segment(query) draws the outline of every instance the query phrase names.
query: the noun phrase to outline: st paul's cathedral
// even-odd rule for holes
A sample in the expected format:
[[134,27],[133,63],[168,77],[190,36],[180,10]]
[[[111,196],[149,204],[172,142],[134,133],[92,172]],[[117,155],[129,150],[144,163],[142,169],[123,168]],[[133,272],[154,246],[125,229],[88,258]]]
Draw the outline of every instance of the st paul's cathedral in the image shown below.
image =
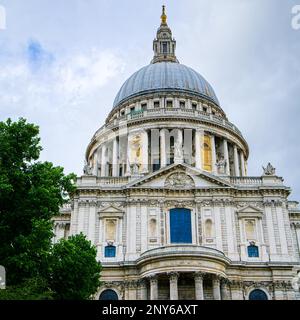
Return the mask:
[[84,172],[77,180],[77,191],[69,204],[61,208],[61,214],[55,218],[55,242],[64,237],[82,232],[97,249],[97,259],[102,263],[101,286],[93,299],[110,300],[182,300],[186,299],[207,300],[291,300],[300,299],[300,295],[293,282],[300,269],[300,212],[297,202],[289,201],[290,188],[284,185],[283,178],[277,175],[275,169],[270,163],[265,165],[260,176],[247,176],[247,161],[249,157],[249,147],[240,130],[229,121],[211,85],[195,70],[179,62],[176,56],[176,42],[167,23],[167,17],[163,6],[160,25],[153,43],[154,56],[151,63],[136,72],[125,81],[116,96],[104,125],[96,131],[87,147]]

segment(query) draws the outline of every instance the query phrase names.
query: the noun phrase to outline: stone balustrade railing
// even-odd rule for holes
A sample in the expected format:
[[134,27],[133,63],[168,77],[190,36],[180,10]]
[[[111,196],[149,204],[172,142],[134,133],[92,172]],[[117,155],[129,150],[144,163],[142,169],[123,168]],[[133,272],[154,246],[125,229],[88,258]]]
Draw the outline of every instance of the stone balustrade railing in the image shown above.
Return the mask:
[[107,124],[102,126],[101,128],[97,130],[92,139],[92,140],[106,130],[111,130],[121,125],[126,121],[130,123],[139,119],[146,118],[159,118],[166,115],[171,116],[182,116],[186,118],[197,119],[204,120],[210,123],[214,123],[222,126],[235,132],[242,137],[242,134],[238,128],[233,124],[224,118],[219,116],[196,110],[183,108],[158,108],[156,109],[150,109],[144,110],[134,111],[126,115],[121,116],[113,120]]
[[93,186],[104,186],[108,185],[111,187],[125,185],[129,182],[129,177],[124,177],[126,176],[120,177],[113,177],[109,176],[101,177],[97,177],[93,175],[85,175],[83,176],[78,178],[77,181],[77,187],[82,187]]
[[246,177],[230,177],[230,182],[234,185],[244,185],[246,186],[253,185],[257,186],[262,185],[262,177],[250,177],[244,176]]
[[129,181],[129,177],[98,177],[97,179],[97,183],[101,185],[124,185],[128,183]]
[[225,258],[225,257],[224,253],[216,249],[211,248],[197,245],[187,245],[183,244],[181,245],[173,245],[155,248],[146,251],[141,254],[140,259],[146,259],[144,258],[160,255],[181,254],[189,254],[206,255],[217,256],[221,258]]
[[230,177],[230,181],[233,185],[240,186],[265,186],[274,185],[281,186],[283,185],[283,181],[282,177],[274,176],[268,176],[252,177],[245,176],[241,177]]

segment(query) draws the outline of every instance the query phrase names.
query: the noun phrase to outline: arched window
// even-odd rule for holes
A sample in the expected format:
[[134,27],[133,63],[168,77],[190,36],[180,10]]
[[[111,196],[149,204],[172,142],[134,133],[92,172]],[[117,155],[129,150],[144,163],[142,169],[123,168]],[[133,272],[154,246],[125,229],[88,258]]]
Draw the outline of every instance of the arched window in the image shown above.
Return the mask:
[[100,295],[99,300],[118,300],[118,296],[116,292],[114,290],[108,289],[106,290],[104,290]]
[[191,221],[191,212],[189,209],[181,208],[175,208],[170,210],[170,233],[171,243],[192,243]]
[[248,257],[259,257],[259,251],[257,246],[253,244],[252,244],[247,247],[248,251]]
[[115,257],[116,255],[116,247],[111,245],[109,245],[105,247],[105,257]]
[[249,300],[268,300],[268,298],[266,294],[263,290],[257,289],[256,289],[252,291],[251,292],[249,296]]

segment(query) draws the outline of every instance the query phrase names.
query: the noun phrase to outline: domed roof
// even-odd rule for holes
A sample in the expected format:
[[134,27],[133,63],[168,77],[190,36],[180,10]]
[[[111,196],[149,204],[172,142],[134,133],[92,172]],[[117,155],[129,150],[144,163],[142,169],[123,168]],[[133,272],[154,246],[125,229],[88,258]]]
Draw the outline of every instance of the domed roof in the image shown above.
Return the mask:
[[162,91],[178,91],[184,93],[189,93],[209,100],[219,105],[219,102],[212,87],[201,75],[192,69],[180,63],[168,62],[158,62],[145,66],[136,72],[123,84],[116,97],[113,106],[116,107],[121,103],[131,98],[144,94]]

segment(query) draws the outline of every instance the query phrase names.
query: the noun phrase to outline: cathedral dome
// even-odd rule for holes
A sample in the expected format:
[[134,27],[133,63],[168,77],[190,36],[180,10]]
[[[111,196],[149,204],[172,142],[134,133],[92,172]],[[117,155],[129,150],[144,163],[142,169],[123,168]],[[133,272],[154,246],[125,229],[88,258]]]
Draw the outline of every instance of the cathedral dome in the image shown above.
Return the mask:
[[207,99],[218,105],[220,104],[212,87],[199,73],[184,65],[179,63],[166,61],[160,61],[162,62],[153,63],[142,68],[136,72],[123,84],[114,101],[114,107],[117,107],[119,104],[137,96],[150,93],[154,93],[162,91],[177,91],[194,95]]

